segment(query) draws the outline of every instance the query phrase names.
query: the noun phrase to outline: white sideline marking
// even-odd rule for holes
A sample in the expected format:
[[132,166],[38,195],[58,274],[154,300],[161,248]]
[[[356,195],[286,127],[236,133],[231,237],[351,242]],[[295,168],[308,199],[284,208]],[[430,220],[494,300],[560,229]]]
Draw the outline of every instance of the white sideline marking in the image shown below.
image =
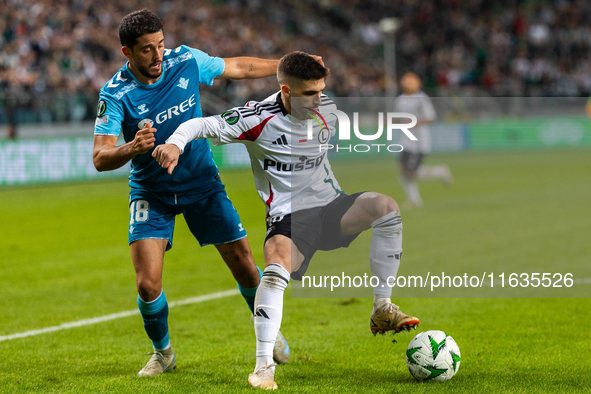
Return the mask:
[[[55,326],[48,327],[4,336],[0,336],[0,342],[21,338],[29,337],[57,331],[96,324],[112,320],[123,318],[140,314],[139,309],[135,309],[93,318],[85,319],[73,322],[65,323]],[[199,303],[215,299],[228,297],[240,294],[239,289],[233,289],[231,290],[223,291],[189,298],[177,301],[173,301],[168,304],[169,308],[185,305]]]

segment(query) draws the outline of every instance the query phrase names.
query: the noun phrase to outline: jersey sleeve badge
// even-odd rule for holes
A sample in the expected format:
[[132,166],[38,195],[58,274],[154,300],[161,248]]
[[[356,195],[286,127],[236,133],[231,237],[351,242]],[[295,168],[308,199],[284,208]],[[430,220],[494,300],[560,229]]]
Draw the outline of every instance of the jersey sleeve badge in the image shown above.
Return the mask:
[[237,123],[240,119],[240,113],[236,110],[230,110],[225,112],[221,115],[223,119],[227,122],[228,125],[233,125]]
[[105,100],[101,99],[102,100],[99,100],[97,107],[97,118],[103,116],[105,113],[107,109],[107,103]]

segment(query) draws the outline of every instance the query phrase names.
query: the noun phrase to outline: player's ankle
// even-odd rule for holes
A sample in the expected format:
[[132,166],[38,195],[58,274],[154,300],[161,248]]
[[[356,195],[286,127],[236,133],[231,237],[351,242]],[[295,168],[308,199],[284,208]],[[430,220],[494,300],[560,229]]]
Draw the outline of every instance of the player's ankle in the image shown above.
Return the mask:
[[382,306],[386,304],[390,304],[392,299],[383,297],[376,297],[378,296],[374,297],[372,314],[373,313]]
[[272,355],[258,356],[256,358],[256,362],[255,371],[256,371],[262,367],[266,367],[269,366],[274,363],[273,359],[273,355],[271,354]]
[[172,353],[172,347],[170,341],[169,344],[165,347],[162,349],[158,349],[154,348],[154,351],[157,352],[165,354]]

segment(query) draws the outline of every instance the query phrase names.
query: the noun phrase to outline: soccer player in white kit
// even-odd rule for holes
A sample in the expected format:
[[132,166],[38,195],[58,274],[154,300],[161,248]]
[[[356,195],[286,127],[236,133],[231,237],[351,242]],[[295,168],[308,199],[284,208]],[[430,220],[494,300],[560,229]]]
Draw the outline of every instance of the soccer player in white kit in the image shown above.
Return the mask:
[[439,180],[446,184],[451,184],[453,179],[449,168],[445,165],[428,165],[422,164],[425,157],[431,150],[431,138],[428,125],[436,119],[436,112],[430,99],[421,89],[421,81],[415,73],[407,72],[401,79],[401,87],[404,93],[398,97],[395,104],[396,112],[413,113],[417,118],[417,124],[413,128],[413,134],[418,140],[412,140],[404,133],[400,142],[404,149],[401,154],[401,175],[400,182],[407,197],[406,205],[410,208],[423,206],[423,201],[420,194],[417,181],[424,180]]
[[[329,70],[309,55],[302,52],[293,52],[280,59],[277,76],[282,90],[261,102],[251,102],[217,116],[192,119],[182,124],[164,144],[156,147],[153,155],[162,167],[172,173],[187,143],[195,139],[210,138],[214,145],[239,142],[245,145],[249,153],[256,186],[259,194],[266,206],[267,233],[264,246],[265,269],[255,300],[256,365],[248,380],[254,388],[276,389],[273,347],[282,320],[283,296],[290,279],[301,279],[315,251],[346,247],[363,231],[373,228],[369,259],[372,274],[380,279],[374,290],[374,302],[369,324],[373,334],[414,329],[420,323],[418,318],[404,314],[390,299],[392,290],[387,284],[388,277],[396,277],[402,252],[402,225],[398,204],[390,196],[368,191],[347,196],[341,189],[331,170],[326,150],[319,149],[335,132],[336,117],[330,113],[335,104],[322,93]],[[312,118],[312,138],[308,139],[308,122]],[[293,104],[298,100],[304,101],[302,105]]]

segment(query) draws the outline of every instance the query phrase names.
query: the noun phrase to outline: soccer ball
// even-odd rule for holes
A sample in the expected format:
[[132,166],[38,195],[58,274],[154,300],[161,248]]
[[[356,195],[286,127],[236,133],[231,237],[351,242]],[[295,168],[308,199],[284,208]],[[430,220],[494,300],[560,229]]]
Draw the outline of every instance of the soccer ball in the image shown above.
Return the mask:
[[408,369],[415,379],[419,381],[431,380],[440,381],[446,381],[451,379],[458,371],[460,364],[460,350],[457,344],[453,338],[442,331],[436,330],[429,330],[431,331],[422,332],[415,336],[409,343],[406,353],[406,358]]

